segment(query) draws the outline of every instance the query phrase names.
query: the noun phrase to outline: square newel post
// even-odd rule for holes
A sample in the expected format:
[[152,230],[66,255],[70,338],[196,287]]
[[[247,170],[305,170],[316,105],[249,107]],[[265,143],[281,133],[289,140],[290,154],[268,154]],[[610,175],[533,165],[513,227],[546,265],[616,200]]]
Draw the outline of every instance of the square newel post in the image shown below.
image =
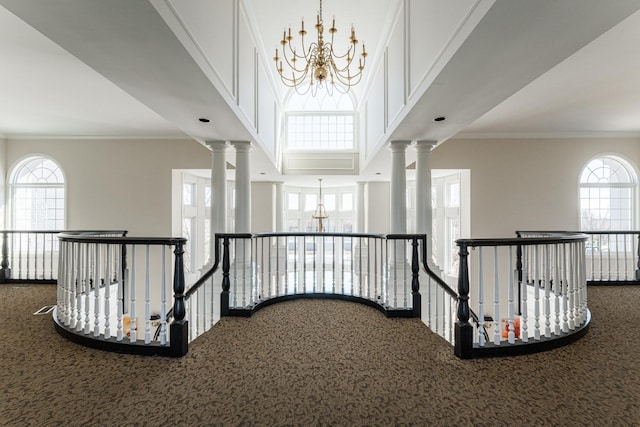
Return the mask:
[[469,302],[469,294],[468,251],[467,244],[458,241],[460,258],[458,284],[458,296],[457,319],[455,327],[455,338],[454,351],[455,355],[463,359],[467,359],[472,358],[473,342],[473,327],[469,322],[470,313]]

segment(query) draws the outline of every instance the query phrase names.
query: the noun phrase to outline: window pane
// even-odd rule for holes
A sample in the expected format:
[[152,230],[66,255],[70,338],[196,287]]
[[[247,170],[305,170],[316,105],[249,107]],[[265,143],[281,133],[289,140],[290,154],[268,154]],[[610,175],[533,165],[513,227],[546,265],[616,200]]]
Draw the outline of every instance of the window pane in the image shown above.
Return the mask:
[[323,195],[323,200],[325,208],[328,211],[335,211],[336,209],[336,194],[325,194],[327,195]]
[[352,211],[353,209],[353,193],[343,193],[342,196],[341,210],[348,211]]
[[299,205],[300,195],[299,193],[288,193],[288,201],[287,208],[290,210],[297,210],[299,209]]
[[311,211],[315,210],[317,203],[317,195],[315,194],[306,194],[305,197],[305,211]]

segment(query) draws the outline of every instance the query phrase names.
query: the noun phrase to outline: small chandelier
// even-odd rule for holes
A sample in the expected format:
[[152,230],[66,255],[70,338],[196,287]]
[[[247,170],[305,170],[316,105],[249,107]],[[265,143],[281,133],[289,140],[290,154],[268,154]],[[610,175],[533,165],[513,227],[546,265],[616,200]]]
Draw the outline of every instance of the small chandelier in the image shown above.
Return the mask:
[[[357,54],[356,47],[358,40],[352,26],[349,40],[349,49],[342,55],[336,55],[333,49],[334,41],[334,36],[337,31],[334,18],[329,32],[331,36],[331,42],[324,41],[324,25],[322,15],[322,0],[320,0],[320,6],[315,27],[317,34],[317,41],[312,41],[306,49],[305,44],[305,36],[304,19],[301,23],[301,30],[297,33],[301,36],[300,51],[291,45],[294,38],[291,34],[291,29],[285,30],[281,42],[283,53],[282,59],[277,48],[275,57],[276,67],[281,79],[286,86],[295,88],[299,94],[306,94],[310,89],[314,97],[317,93],[317,89],[325,86],[330,96],[333,92],[334,86],[340,93],[346,93],[354,85],[358,83],[361,79],[367,55],[364,44],[354,73],[351,69]],[[283,67],[283,59],[288,67],[286,72]]]
[[319,179],[319,201],[313,214],[312,213],[312,218],[318,221],[318,225],[317,232],[324,232],[324,226],[323,221],[328,219],[329,217],[326,212],[325,206],[322,201],[322,179]]

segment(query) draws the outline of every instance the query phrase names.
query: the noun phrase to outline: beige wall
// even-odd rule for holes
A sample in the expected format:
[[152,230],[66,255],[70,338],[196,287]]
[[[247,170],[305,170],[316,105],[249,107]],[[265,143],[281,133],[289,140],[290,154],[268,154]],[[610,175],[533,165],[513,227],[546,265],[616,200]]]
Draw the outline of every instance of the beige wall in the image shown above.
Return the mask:
[[210,151],[197,142],[190,140],[24,140],[7,140],[6,163],[8,169],[27,155],[40,154],[53,158],[63,169],[67,185],[66,228],[71,229],[127,229],[132,236],[171,236],[171,191],[172,169],[209,169],[211,160]]
[[251,225],[252,232],[272,232],[275,228],[275,200],[272,182],[253,182],[251,188],[252,198],[251,202],[252,206]]
[[432,168],[437,169],[471,169],[471,236],[475,238],[486,237],[512,237],[515,230],[534,229],[579,229],[579,197],[577,189],[580,171],[591,158],[603,154],[618,154],[632,163],[638,172],[640,161],[640,139],[592,139],[488,140],[450,140],[437,147],[432,153]]
[[[432,156],[433,169],[469,169],[471,177],[471,237],[511,237],[516,229],[575,229],[579,227],[578,174],[588,160],[600,154],[615,153],[623,156],[637,168],[640,163],[640,139],[484,140],[449,140],[435,149]],[[63,168],[67,182],[67,228],[124,228],[138,236],[171,236],[172,169],[210,169],[210,151],[195,141],[139,140],[0,140],[0,150],[5,149],[0,168],[5,167],[3,178],[12,166],[27,155],[42,154],[52,157]],[[369,182],[366,193],[366,232],[388,233],[389,211],[389,184],[384,182]],[[252,189],[253,231],[268,231],[273,221],[273,193],[265,187],[272,183],[254,183]]]

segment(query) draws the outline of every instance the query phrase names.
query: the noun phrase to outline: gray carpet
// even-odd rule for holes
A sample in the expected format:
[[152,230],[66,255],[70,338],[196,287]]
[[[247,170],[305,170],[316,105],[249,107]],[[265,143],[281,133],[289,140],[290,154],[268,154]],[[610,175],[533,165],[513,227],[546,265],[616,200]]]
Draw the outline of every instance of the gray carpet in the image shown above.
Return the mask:
[[296,301],[269,306],[248,319],[225,318],[191,345],[189,354],[181,359],[122,355],[84,348],[65,340],[54,331],[51,315],[32,316],[41,306],[55,304],[55,287],[46,284],[23,288],[0,284],[2,365],[0,372],[0,424],[15,426],[144,426],[331,425],[342,426],[379,425],[501,426],[538,425],[571,426],[600,425],[640,425],[640,335],[636,329],[640,322],[640,287],[589,288],[589,303],[593,317],[591,329],[585,337],[570,346],[529,356],[463,361],[456,359],[450,346],[416,319],[388,319],[371,307],[340,301]]

